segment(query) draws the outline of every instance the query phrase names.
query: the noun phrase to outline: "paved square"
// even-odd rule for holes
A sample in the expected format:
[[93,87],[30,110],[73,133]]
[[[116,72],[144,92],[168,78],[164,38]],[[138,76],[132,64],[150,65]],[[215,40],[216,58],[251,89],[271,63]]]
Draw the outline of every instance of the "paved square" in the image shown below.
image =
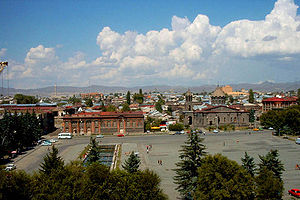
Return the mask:
[[[236,161],[240,164],[245,151],[251,156],[254,157],[256,163],[259,163],[259,155],[264,155],[272,149],[279,149],[280,159],[284,164],[285,170],[283,174],[283,177],[285,189],[285,197],[289,188],[300,188],[300,170],[295,170],[295,165],[300,162],[300,145],[295,144],[293,141],[287,140],[274,136],[272,136],[270,132],[258,132],[250,134],[247,132],[237,132],[233,133],[206,134],[204,142],[207,148],[207,152],[210,154],[220,153],[228,158]],[[132,150],[139,152],[142,161],[141,168],[143,169],[148,168],[153,170],[158,173],[161,178],[161,186],[170,199],[176,199],[179,197],[179,193],[175,190],[176,186],[173,182],[173,178],[175,174],[172,169],[176,168],[175,163],[179,161],[178,152],[186,139],[186,136],[171,135],[173,136],[165,135],[163,136],[151,136],[137,139],[126,137],[127,141],[123,143],[122,162],[127,158],[126,153]],[[147,153],[146,145],[152,145],[152,149]],[[158,160],[162,160],[162,165],[158,164]],[[135,143],[130,143],[130,140]]]

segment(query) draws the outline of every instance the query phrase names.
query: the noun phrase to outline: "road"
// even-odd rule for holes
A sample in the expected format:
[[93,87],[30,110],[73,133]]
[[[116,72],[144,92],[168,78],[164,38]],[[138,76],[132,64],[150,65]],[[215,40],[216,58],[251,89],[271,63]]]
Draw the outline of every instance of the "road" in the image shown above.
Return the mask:
[[[256,163],[259,163],[259,155],[264,155],[272,149],[279,149],[280,159],[284,164],[285,170],[283,174],[283,178],[285,185],[285,195],[288,189],[293,188],[300,188],[300,171],[295,169],[296,163],[300,161],[300,145],[296,145],[293,141],[287,140],[274,136],[268,131],[265,132],[257,132],[250,134],[247,132],[238,132],[211,134],[206,134],[204,142],[207,148],[207,153],[212,154],[220,153],[231,159],[236,161],[240,164],[246,150],[250,156],[254,157]],[[175,174],[172,169],[176,168],[175,163],[179,161],[178,152],[186,139],[186,135],[142,135],[140,136],[128,136],[120,138],[111,136],[99,139],[104,144],[118,143],[122,144],[122,163],[127,158],[127,154],[132,151],[138,151],[141,158],[141,169],[148,168],[155,171],[161,178],[161,186],[164,191],[168,195],[170,199],[177,199],[179,196],[178,192],[175,190],[176,186],[173,182],[173,178]],[[77,158],[80,153],[89,142],[89,137],[80,136],[69,140],[60,140],[56,145],[59,150],[59,154],[67,163]],[[29,151],[23,158],[17,158],[16,163],[18,169],[23,169],[28,172],[32,173],[33,171],[38,169],[40,164],[43,160],[43,156],[48,152],[48,147],[40,146],[33,150]],[[152,150],[147,153],[146,148],[147,145],[152,145]],[[162,160],[163,164],[159,165],[157,160]]]

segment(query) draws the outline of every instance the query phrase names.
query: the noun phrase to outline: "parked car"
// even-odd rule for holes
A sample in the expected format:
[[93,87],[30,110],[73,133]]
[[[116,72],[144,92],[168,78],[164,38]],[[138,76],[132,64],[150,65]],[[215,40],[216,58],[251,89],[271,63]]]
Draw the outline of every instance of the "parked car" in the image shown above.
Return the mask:
[[180,131],[178,131],[173,134],[175,135],[181,135],[183,133]]
[[105,137],[101,134],[100,134],[95,137],[97,138],[103,138]]
[[217,130],[213,130],[213,133],[218,133],[220,131]]
[[267,128],[270,130],[273,130],[273,128],[271,127]]
[[43,141],[41,145],[44,146],[51,146],[52,144],[50,141],[46,140],[44,141]]
[[258,128],[254,128],[253,131],[259,131],[259,129]]
[[295,142],[296,144],[300,144],[300,137],[298,138],[297,138]]
[[300,197],[300,189],[290,189],[292,190],[288,190],[289,195],[291,195],[298,198]]
[[15,165],[11,163],[12,164],[8,164],[5,169],[7,171],[11,171],[15,169],[16,169],[16,165]]
[[119,134],[116,136],[120,137],[124,137],[124,134]]
[[54,139],[50,139],[49,142],[54,143],[58,141],[59,140]]

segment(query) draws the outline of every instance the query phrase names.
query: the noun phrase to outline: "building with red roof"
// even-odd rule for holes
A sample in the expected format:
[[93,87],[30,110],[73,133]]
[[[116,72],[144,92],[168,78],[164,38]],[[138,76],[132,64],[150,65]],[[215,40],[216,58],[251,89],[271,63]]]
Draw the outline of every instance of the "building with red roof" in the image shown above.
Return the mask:
[[81,135],[102,134],[113,134],[126,133],[130,134],[140,132],[144,132],[144,116],[142,111],[133,112],[128,112],[84,112],[71,115],[67,115],[63,116],[63,131],[71,133],[74,135]]
[[277,109],[283,109],[291,106],[292,105],[297,105],[297,102],[298,98],[296,97],[288,97],[282,98],[276,97],[273,97],[269,98],[262,100],[263,106],[263,112],[266,112],[270,110]]

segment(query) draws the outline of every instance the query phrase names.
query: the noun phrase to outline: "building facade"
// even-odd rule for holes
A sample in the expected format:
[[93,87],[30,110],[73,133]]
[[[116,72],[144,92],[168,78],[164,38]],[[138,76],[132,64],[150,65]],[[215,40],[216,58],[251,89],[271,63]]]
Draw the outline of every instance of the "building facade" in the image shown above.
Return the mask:
[[244,127],[249,126],[249,111],[240,110],[226,106],[225,106],[219,105],[221,106],[215,106],[206,108],[192,112],[187,112],[185,115],[184,119],[184,123],[185,125],[189,125],[192,129],[202,128],[206,128],[210,126],[218,127],[223,125],[227,125],[230,124],[235,126],[236,127]]
[[226,97],[226,96],[221,87],[217,87],[215,91],[212,93],[211,98],[211,104],[214,105],[225,105]]
[[117,134],[121,133],[126,134],[131,134],[140,132],[144,132],[144,119],[143,112],[99,112],[85,113],[81,113],[70,115],[65,115],[63,118],[63,132],[68,132],[74,135],[81,135],[104,134]]
[[270,110],[277,109],[283,109],[293,105],[297,105],[297,97],[288,97],[284,98],[272,97],[273,98],[269,98],[262,100],[263,105],[262,112],[266,112]]

